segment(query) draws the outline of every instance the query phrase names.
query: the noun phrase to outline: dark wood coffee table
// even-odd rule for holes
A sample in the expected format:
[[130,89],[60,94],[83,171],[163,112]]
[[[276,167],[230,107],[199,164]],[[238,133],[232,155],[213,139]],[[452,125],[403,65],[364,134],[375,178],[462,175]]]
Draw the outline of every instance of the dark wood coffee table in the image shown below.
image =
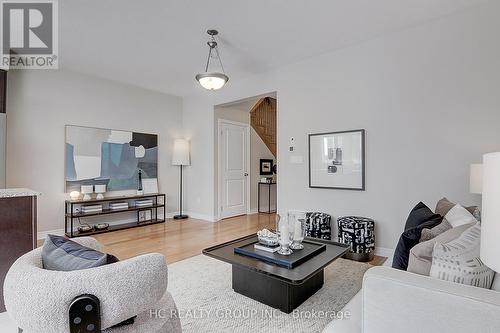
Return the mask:
[[232,287],[234,291],[287,313],[291,312],[321,288],[324,282],[324,268],[338,258],[344,255],[348,250],[348,246],[340,243],[325,240],[309,239],[312,241],[326,244],[326,250],[320,253],[293,269],[289,269],[249,257],[233,253],[235,248],[257,240],[256,234],[254,234],[205,249],[202,254],[232,264]]

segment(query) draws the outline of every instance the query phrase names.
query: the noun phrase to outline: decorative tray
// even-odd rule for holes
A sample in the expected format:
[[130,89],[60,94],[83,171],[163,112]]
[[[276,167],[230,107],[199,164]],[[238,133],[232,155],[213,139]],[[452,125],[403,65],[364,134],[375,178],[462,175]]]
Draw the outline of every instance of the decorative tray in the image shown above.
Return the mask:
[[304,249],[300,250],[294,250],[292,254],[287,256],[278,254],[277,252],[273,253],[255,249],[254,245],[259,242],[254,240],[247,244],[233,249],[236,254],[247,256],[270,263],[290,269],[292,269],[320,253],[326,251],[326,246],[327,245],[308,240],[303,240]]

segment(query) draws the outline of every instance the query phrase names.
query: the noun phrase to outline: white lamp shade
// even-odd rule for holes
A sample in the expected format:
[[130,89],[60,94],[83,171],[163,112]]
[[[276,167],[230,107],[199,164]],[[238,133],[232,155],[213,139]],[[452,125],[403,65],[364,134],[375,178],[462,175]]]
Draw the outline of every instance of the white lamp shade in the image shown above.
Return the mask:
[[480,255],[481,259],[487,266],[495,271],[500,271],[500,244],[499,240],[500,230],[500,153],[492,153],[484,155],[483,160],[483,176],[482,209],[481,236],[481,240]]
[[190,165],[190,158],[189,143],[187,140],[183,139],[175,139],[174,144],[173,150],[172,165]]
[[472,164],[470,167],[470,192],[473,193],[478,194],[482,194],[483,170],[483,165],[481,164]]
[[94,186],[92,185],[82,185],[81,188],[81,193],[86,194],[92,194],[94,191]]

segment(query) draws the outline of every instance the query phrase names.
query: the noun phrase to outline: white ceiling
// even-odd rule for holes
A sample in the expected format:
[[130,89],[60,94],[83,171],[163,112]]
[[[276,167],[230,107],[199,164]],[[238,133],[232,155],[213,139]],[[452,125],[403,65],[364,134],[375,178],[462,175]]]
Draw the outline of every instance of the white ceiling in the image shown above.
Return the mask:
[[230,81],[239,79],[373,38],[382,34],[406,28],[487,1],[480,0],[245,0],[59,0],[60,34],[60,66],[64,68],[181,96],[191,94],[201,89],[193,77],[199,72],[203,71],[208,51],[206,29],[213,28],[220,30],[220,48],[223,62]]

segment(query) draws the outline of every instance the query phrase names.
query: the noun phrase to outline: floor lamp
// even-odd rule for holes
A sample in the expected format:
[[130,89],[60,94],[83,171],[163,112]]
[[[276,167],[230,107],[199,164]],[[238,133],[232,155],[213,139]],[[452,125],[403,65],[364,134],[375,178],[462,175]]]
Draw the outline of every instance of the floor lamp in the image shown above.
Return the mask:
[[187,215],[183,215],[182,210],[182,201],[183,197],[182,193],[183,187],[183,166],[190,165],[190,161],[189,142],[184,139],[176,139],[174,142],[172,165],[179,166],[180,168],[180,192],[179,203],[180,201],[179,210],[179,214],[172,217],[175,219],[185,219],[189,217]]

